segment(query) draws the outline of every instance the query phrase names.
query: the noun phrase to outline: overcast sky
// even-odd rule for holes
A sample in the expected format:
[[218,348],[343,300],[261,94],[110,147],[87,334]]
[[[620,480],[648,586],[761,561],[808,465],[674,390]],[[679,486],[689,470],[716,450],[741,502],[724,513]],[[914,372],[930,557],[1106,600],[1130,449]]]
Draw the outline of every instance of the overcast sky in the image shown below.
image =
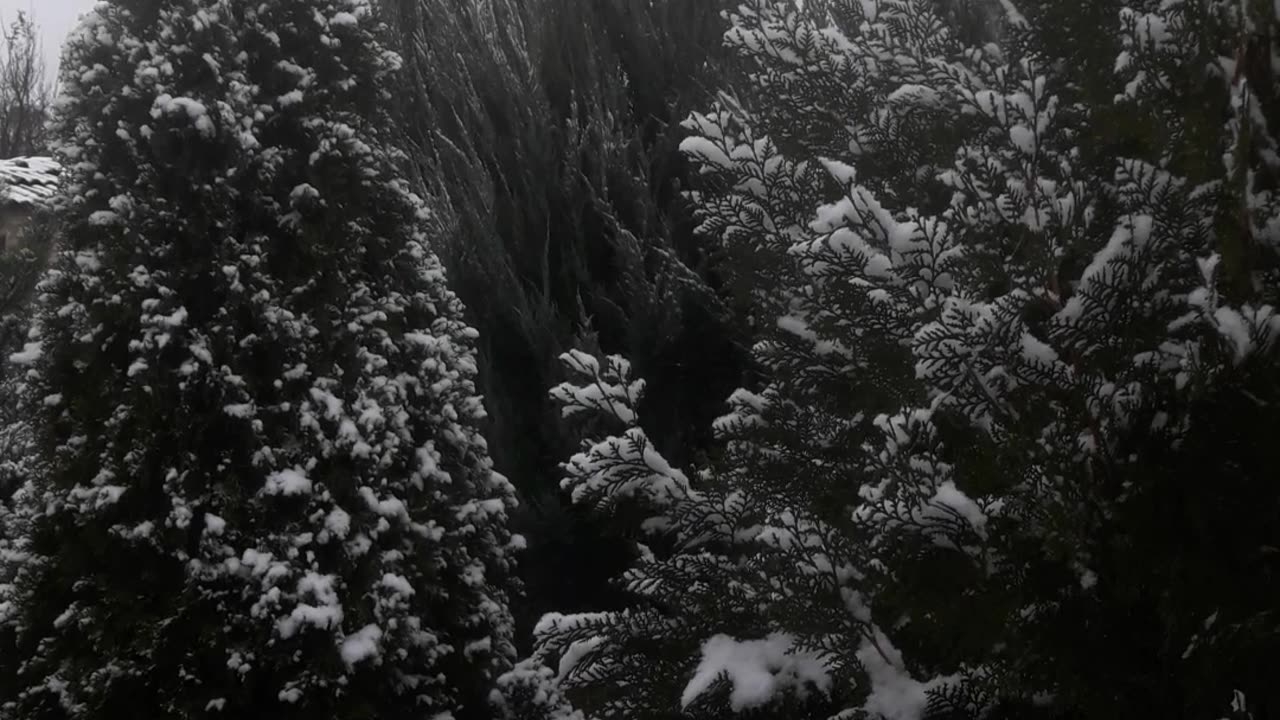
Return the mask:
[[56,76],[59,51],[63,40],[75,23],[80,14],[90,9],[96,0],[0,0],[0,20],[6,26],[15,19],[19,10],[28,12],[40,27],[49,77],[52,81]]

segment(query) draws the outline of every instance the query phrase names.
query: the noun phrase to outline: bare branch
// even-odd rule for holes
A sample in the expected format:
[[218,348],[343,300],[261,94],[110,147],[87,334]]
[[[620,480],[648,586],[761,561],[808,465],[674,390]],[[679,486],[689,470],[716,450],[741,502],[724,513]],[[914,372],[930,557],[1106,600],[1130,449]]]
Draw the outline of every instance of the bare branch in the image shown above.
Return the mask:
[[52,88],[45,65],[38,27],[26,13],[19,11],[17,18],[4,29],[0,29],[0,41],[4,42],[0,54],[0,158],[45,154],[44,124],[52,93]]

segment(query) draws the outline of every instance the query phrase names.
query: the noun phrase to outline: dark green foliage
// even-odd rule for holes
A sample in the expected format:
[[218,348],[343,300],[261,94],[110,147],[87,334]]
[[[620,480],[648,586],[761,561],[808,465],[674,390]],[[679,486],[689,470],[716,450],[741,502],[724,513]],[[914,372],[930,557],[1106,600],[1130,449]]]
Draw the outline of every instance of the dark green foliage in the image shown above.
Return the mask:
[[394,148],[388,107],[401,60],[382,40],[386,28],[363,0],[285,0],[256,4],[223,0],[121,0],[97,5],[73,36],[64,57],[63,92],[52,127],[56,154],[66,169],[56,256],[42,284],[20,394],[31,418],[34,468],[14,504],[22,535],[0,555],[0,717],[17,720],[232,717],[364,720],[426,716],[485,718],[491,685],[514,657],[508,603],[516,540],[505,527],[514,491],[493,469],[477,427],[485,411],[475,392],[474,335],[434,253],[430,213],[402,175],[406,157]]
[[497,467],[514,477],[526,502],[519,520],[532,545],[522,564],[530,592],[526,621],[549,609],[586,608],[612,604],[612,594],[600,582],[618,570],[628,550],[575,510],[560,511],[556,466],[572,446],[543,390],[560,377],[555,356],[584,340],[609,352],[627,352],[658,388],[648,399],[655,440],[682,459],[708,443],[707,423],[744,372],[744,356],[728,310],[716,296],[707,249],[692,235],[692,221],[678,194],[691,179],[676,146],[684,133],[676,124],[725,82],[721,10],[733,4],[725,0],[495,0],[384,0],[402,40],[412,81],[401,98],[403,123],[426,187],[443,202],[436,212],[448,231],[440,252],[479,332],[480,384],[491,416],[486,432]]
[[[0,254],[0,502],[6,502],[24,475],[23,467],[29,455],[26,445],[28,434],[23,410],[17,406],[16,388],[22,370],[9,363],[9,357],[23,349],[30,328],[32,296],[40,276],[46,266],[56,228],[55,215],[44,210],[36,212],[21,236],[10,241],[11,249]],[[6,530],[0,526],[0,537]]]
[[[610,513],[637,504],[656,542],[621,580],[641,600],[631,611],[551,616],[537,628],[537,657],[561,665],[560,691],[586,712],[609,718],[722,717],[731,712],[903,720],[1088,720],[1117,717],[1272,718],[1280,708],[1273,681],[1279,657],[1280,505],[1275,493],[1280,425],[1280,157],[1276,151],[1280,24],[1268,2],[935,2],[928,0],[753,0],[732,15],[730,38],[750,89],[691,118],[686,151],[719,183],[697,196],[701,229],[721,241],[762,329],[754,350],[766,383],[733,393],[730,414],[715,423],[725,449],[703,464],[668,463],[636,418],[637,383],[624,359],[564,356],[577,378],[552,390],[570,415],[602,417],[565,469],[576,500]],[[702,667],[719,668],[711,685],[697,679]]]

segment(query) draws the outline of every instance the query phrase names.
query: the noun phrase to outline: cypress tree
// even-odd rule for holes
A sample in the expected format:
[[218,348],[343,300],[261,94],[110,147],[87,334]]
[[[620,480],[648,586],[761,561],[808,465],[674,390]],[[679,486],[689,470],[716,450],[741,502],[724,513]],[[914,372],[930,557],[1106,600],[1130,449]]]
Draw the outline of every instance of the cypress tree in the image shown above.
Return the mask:
[[0,594],[0,621],[5,629],[0,716],[15,718],[355,718],[474,717],[484,713],[489,683],[513,654],[507,596],[513,538],[504,519],[514,500],[509,482],[494,472],[476,425],[484,410],[474,391],[474,339],[435,255],[433,216],[398,173],[405,159],[394,149],[387,111],[401,61],[380,39],[384,29],[365,0],[122,0],[97,5],[68,40],[52,132],[67,175],[58,255],[41,286],[33,340],[16,359],[26,364],[23,395],[32,413],[36,468],[18,510],[30,526]]
[[[608,513],[639,507],[650,550],[622,580],[635,599],[627,611],[546,616],[538,628],[538,657],[556,666],[555,689],[588,714],[610,718],[724,717],[727,711],[782,718],[1042,718],[1275,716],[1276,560],[1280,520],[1274,489],[1280,409],[1280,165],[1276,159],[1276,11],[1267,2],[999,2],[947,3],[922,0],[752,0],[733,13],[726,39],[747,68],[747,90],[690,119],[684,148],[708,178],[699,200],[702,230],[724,244],[764,323],[754,353],[766,382],[734,392],[715,427],[723,447],[695,472],[672,467],[655,448],[639,402],[644,387],[624,360],[570,352],[563,360],[573,379],[552,391],[567,416],[597,419],[582,450],[566,464],[564,484],[578,501]],[[1083,26],[1067,12],[1110,22],[1079,46],[1058,37]],[[518,691],[540,677],[526,668],[508,681]]]

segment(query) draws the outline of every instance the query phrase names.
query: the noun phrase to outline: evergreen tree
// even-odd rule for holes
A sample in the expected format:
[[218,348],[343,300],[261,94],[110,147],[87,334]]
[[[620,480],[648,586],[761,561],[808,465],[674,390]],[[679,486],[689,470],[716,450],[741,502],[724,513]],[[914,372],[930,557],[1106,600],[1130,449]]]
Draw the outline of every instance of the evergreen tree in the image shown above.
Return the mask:
[[655,438],[674,459],[699,453],[712,441],[708,425],[743,373],[747,352],[731,308],[717,297],[705,242],[694,235],[690,209],[678,193],[694,172],[677,148],[683,136],[679,121],[709,101],[728,68],[719,44],[721,11],[737,3],[729,0],[384,0],[405,55],[407,81],[399,116],[434,209],[449,228],[439,254],[474,326],[480,331],[478,381],[490,414],[483,428],[497,469],[519,474],[520,511],[512,519],[530,541],[519,565],[527,594],[515,612],[521,638],[546,610],[618,608],[620,593],[606,582],[630,562],[627,543],[558,491],[558,463],[576,442],[556,421],[557,407],[545,396],[546,387],[562,379],[556,357],[570,347],[598,344],[605,352],[626,354],[655,384],[645,412],[661,429]]
[[[23,502],[22,495],[32,463],[32,424],[19,398],[23,379],[20,366],[6,362],[7,358],[23,349],[31,324],[31,297],[40,276],[46,265],[55,224],[49,214],[38,210],[32,222],[24,231],[21,244],[0,255],[0,603],[16,572],[26,561],[25,538],[27,524],[22,516],[14,512],[14,506]],[[0,641],[0,648],[9,649],[8,645]],[[0,638],[4,637],[5,630],[0,630]]]
[[[653,541],[624,581],[637,600],[626,612],[546,616],[538,628],[538,659],[559,664],[553,680],[581,710],[600,717],[722,717],[726,709],[767,717],[977,718],[1220,717],[1271,716],[1280,705],[1272,677],[1280,639],[1274,610],[1280,513],[1273,490],[1279,423],[1280,198],[1277,194],[1275,5],[1267,2],[1048,2],[935,3],[928,0],[750,0],[733,15],[726,37],[749,71],[745,92],[690,120],[684,148],[709,178],[700,201],[702,230],[725,244],[740,282],[750,288],[764,335],[754,349],[767,383],[735,392],[715,427],[723,443],[718,457],[687,475],[658,454],[637,411],[643,387],[624,360],[571,353],[563,358],[574,379],[552,391],[568,415],[610,424],[564,467],[574,498],[606,512],[640,509]],[[1076,16],[1108,19],[1081,43]]]
[[[30,425],[18,403],[18,389],[21,383],[19,368],[3,360],[23,349],[30,329],[32,297],[37,281],[47,264],[55,223],[50,213],[37,211],[16,247],[0,254],[0,503],[6,503],[25,475],[24,467],[29,457]],[[7,535],[5,523],[0,520],[0,538]]]
[[400,61],[381,41],[382,27],[365,0],[120,0],[97,5],[68,40],[52,132],[67,178],[58,255],[41,285],[33,339],[14,359],[25,364],[24,402],[34,419],[35,469],[18,507],[28,531],[0,577],[13,579],[0,588],[0,716],[8,718],[381,718],[485,716],[489,686],[513,653],[507,598],[511,550],[521,544],[504,523],[514,500],[510,483],[494,472],[476,425],[484,410],[474,391],[474,338],[430,245],[436,240],[432,214],[397,175],[405,160],[392,146],[388,110]]

